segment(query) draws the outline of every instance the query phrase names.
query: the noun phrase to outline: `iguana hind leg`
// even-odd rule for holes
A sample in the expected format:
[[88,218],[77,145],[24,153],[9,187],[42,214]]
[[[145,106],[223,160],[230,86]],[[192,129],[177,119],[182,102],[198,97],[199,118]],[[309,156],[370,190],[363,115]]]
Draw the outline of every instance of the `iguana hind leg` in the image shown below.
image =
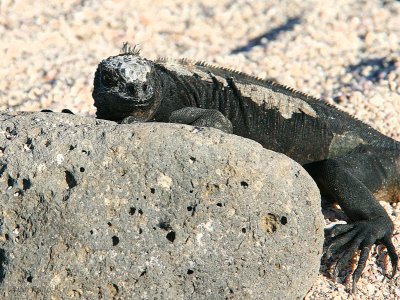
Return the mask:
[[383,207],[379,204],[374,195],[375,191],[392,184],[391,179],[399,176],[397,168],[393,168],[393,162],[398,154],[391,155],[369,152],[353,153],[346,156],[333,159],[329,159],[305,165],[305,168],[317,183],[323,195],[338,203],[349,219],[351,223],[336,225],[331,232],[332,238],[326,252],[326,256],[330,257],[336,254],[340,256],[337,262],[334,274],[335,278],[352,258],[357,250],[361,250],[360,257],[356,269],[353,274],[353,290],[366,264],[370,250],[373,244],[380,243],[386,246],[393,268],[392,277],[397,270],[398,257],[392,242],[393,224]]

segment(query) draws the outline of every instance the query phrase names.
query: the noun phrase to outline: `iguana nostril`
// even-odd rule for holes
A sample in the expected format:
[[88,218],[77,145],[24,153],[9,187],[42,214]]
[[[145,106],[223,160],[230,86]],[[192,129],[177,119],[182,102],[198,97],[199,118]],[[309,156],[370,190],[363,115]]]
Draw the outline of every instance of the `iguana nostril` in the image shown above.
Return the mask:
[[137,90],[134,84],[132,83],[128,84],[127,85],[127,89],[128,93],[132,96],[135,96],[137,94]]

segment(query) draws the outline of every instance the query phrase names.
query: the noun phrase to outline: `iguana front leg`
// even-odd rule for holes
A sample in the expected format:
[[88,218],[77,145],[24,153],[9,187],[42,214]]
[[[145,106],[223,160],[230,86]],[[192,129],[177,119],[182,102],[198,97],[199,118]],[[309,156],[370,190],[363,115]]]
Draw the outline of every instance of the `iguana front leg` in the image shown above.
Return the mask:
[[[189,125],[203,127],[211,127],[222,130],[226,133],[232,133],[233,129],[232,124],[229,119],[225,117],[222,113],[217,110],[213,109],[205,109],[194,107],[184,107],[184,108],[176,110],[172,112],[167,121],[165,117],[161,119],[156,119],[156,121],[163,122],[169,121],[171,123],[176,123]],[[132,116],[128,116],[121,121],[122,124],[127,124],[144,121],[140,117]]]
[[390,156],[376,154],[370,153],[359,153],[335,159],[329,159],[305,165],[306,169],[317,183],[323,195],[337,202],[350,220],[349,224],[336,225],[331,232],[332,238],[325,255],[329,257],[335,254],[340,254],[334,273],[335,278],[352,258],[357,250],[361,250],[360,257],[356,269],[353,274],[353,290],[366,264],[372,244],[381,243],[386,246],[393,267],[392,278],[397,271],[398,257],[393,244],[391,240],[394,226],[383,207],[375,199],[373,192],[377,190],[391,185],[390,178],[395,178],[393,172],[399,172],[395,168],[389,167],[390,163],[382,161],[382,156],[387,160],[391,160]]
[[190,125],[194,126],[207,127],[211,127],[219,129],[227,133],[232,133],[233,129],[232,124],[229,119],[224,116],[220,111],[213,109],[205,109],[194,107],[186,107],[172,112],[169,119],[170,123],[178,123]]

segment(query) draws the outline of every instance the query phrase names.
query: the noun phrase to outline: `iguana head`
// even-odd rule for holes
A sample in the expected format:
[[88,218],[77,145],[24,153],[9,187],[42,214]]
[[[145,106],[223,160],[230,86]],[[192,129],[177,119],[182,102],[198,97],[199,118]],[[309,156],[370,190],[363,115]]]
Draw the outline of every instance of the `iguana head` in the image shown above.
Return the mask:
[[124,44],[121,55],[112,56],[100,62],[96,71],[94,81],[94,89],[92,95],[94,99],[94,104],[97,108],[97,118],[119,121],[130,115],[139,121],[146,121],[150,119],[159,105],[157,102],[157,88],[155,88],[155,74],[153,62],[140,57],[139,52],[135,47],[131,48],[128,44]]

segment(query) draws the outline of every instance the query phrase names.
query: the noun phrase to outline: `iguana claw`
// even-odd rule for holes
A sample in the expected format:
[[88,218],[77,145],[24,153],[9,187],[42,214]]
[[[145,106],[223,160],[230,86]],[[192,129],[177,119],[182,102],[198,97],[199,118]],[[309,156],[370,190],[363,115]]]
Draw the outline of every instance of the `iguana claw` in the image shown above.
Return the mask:
[[336,279],[340,273],[353,257],[356,251],[360,249],[360,256],[355,270],[352,275],[352,292],[356,293],[356,284],[361,276],[367,262],[371,248],[374,243],[380,243],[386,246],[388,254],[390,258],[393,270],[390,279],[394,277],[397,271],[398,257],[391,239],[391,233],[393,229],[393,226],[391,222],[385,218],[380,217],[373,220],[363,221],[359,221],[349,224],[337,224],[330,232],[332,238],[326,250],[325,255],[329,258],[335,255],[339,255],[334,269],[333,276]]

